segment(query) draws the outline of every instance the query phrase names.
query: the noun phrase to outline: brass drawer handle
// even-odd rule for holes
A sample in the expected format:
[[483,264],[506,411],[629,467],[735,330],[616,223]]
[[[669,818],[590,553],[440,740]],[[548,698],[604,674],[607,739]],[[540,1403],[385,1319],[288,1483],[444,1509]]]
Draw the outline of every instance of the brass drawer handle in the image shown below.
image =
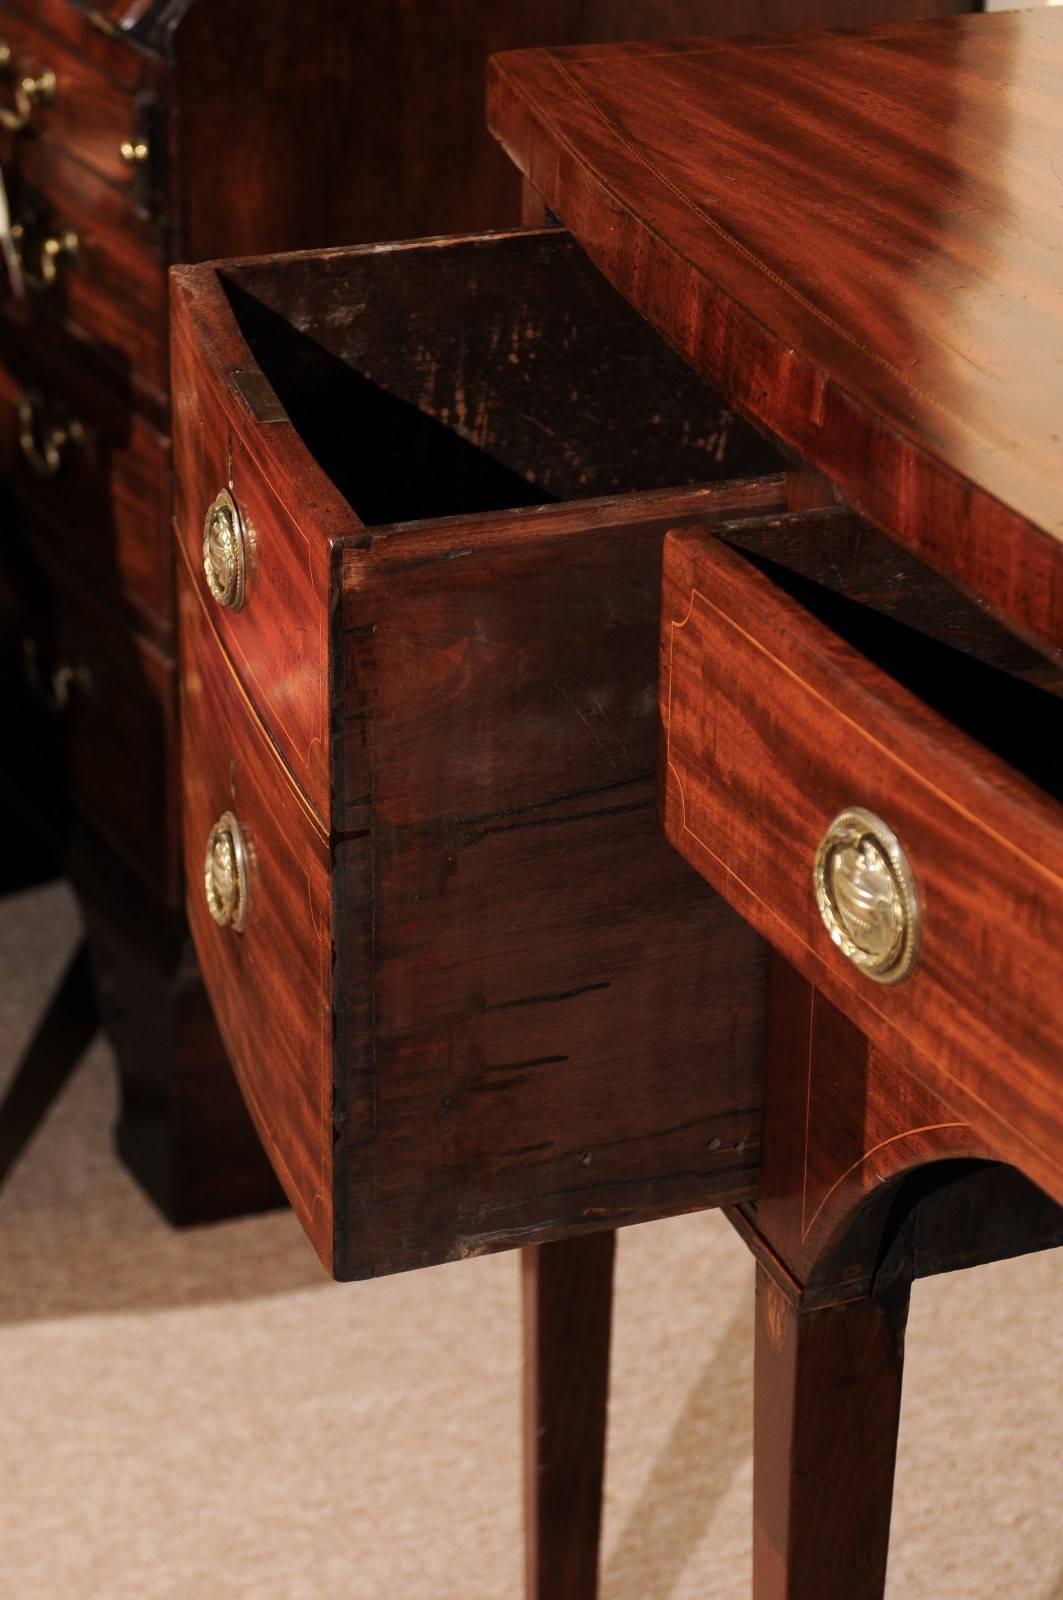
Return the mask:
[[20,132],[30,125],[36,106],[54,102],[57,87],[55,73],[44,67],[35,75],[23,73],[16,67],[11,46],[0,40],[0,74],[8,78],[14,78],[13,106],[0,106],[0,126],[10,132]]
[[130,140],[123,140],[119,147],[119,154],[122,160],[126,165],[133,166],[142,165],[150,159],[150,145],[145,139]]
[[37,395],[23,395],[17,403],[18,443],[22,456],[33,472],[42,479],[53,479],[62,469],[67,451],[80,446],[85,440],[85,431],[81,423],[74,419],[49,420],[44,402]]
[[818,848],[814,868],[814,883],[817,906],[832,941],[861,972],[881,984],[896,984],[909,975],[918,959],[921,929],[918,894],[908,860],[896,836],[883,820],[865,808],[855,807],[841,812],[831,823]]
[[237,611],[243,607],[246,592],[247,542],[244,521],[231,494],[223,488],[210,506],[205,518],[203,542],[203,563],[206,580],[211,593],[219,605]]
[[219,926],[232,928],[236,932],[242,932],[246,926],[248,907],[249,856],[243,831],[236,817],[228,810],[215,823],[209,834],[204,867],[205,894],[210,915]]
[[10,237],[20,265],[24,281],[32,290],[45,291],[56,285],[62,263],[76,264],[79,250],[79,236],[71,228],[47,234],[42,238],[28,237],[26,226],[20,222],[11,226]]

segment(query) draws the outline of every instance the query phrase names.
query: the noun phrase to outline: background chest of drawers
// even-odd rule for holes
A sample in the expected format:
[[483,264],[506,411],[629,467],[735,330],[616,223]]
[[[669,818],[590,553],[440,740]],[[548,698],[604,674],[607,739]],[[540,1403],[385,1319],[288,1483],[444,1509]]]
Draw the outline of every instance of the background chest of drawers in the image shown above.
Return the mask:
[[187,1221],[259,1203],[276,1192],[229,1076],[187,945],[180,907],[175,589],[170,524],[170,414],[165,270],[173,261],[511,224],[520,218],[519,180],[482,128],[482,85],[489,51],[527,44],[855,21],[909,10],[893,0],[785,0],[721,6],[715,0],[491,6],[321,0],[0,0],[0,151],[27,297],[0,296],[0,466],[5,498],[0,604],[7,727],[4,790],[35,853],[70,831],[69,863],[85,909],[103,1004],[124,1078],[120,1151],[170,1216]]

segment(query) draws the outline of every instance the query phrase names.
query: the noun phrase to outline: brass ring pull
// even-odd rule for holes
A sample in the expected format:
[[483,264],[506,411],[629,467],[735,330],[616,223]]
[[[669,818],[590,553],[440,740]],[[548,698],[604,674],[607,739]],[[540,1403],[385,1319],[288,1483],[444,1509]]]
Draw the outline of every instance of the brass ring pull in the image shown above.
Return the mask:
[[238,821],[232,812],[227,811],[215,823],[209,834],[204,865],[205,894],[210,915],[219,926],[232,928],[234,932],[242,933],[246,925],[248,909],[249,859],[245,837]]
[[42,479],[53,479],[62,469],[67,448],[79,446],[85,438],[84,427],[73,418],[62,422],[48,421],[42,401],[36,396],[25,395],[17,402],[18,444],[24,459],[35,474]]
[[15,76],[12,107],[0,106],[0,127],[10,132],[20,132],[30,125],[37,105],[52,103],[55,99],[57,84],[54,72],[47,68],[42,68],[35,76],[30,74],[20,75],[15,65],[12,51],[8,44],[0,42],[0,73],[7,77]]
[[246,595],[247,542],[244,522],[236,503],[227,489],[223,489],[208,509],[204,523],[203,546],[203,568],[210,592],[219,605],[237,611],[242,608]]
[[21,266],[24,281],[31,289],[44,292],[53,287],[57,282],[61,265],[66,262],[72,265],[77,261],[79,247],[78,235],[71,229],[47,235],[34,247],[34,261],[28,260],[29,246],[24,225],[16,222],[10,230],[11,240]]
[[818,848],[814,868],[814,888],[820,915],[833,942],[862,973],[881,984],[897,984],[913,970],[918,958],[921,932],[918,893],[908,860],[896,836],[883,820],[865,808],[855,807],[841,812],[831,823]]

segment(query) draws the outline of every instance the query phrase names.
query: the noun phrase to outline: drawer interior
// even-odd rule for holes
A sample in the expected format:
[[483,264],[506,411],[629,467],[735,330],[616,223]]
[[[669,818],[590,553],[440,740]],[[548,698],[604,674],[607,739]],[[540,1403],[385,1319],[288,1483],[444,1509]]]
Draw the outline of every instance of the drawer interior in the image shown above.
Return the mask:
[[366,525],[375,526],[706,482],[778,470],[775,450],[729,410],[616,293],[564,231],[547,229],[225,265],[220,276],[246,341],[308,448]]
[[806,612],[930,708],[1053,797],[1063,799],[1063,668],[1035,651],[924,564],[899,549],[857,517],[842,514],[814,524],[746,525],[729,530],[726,542]]

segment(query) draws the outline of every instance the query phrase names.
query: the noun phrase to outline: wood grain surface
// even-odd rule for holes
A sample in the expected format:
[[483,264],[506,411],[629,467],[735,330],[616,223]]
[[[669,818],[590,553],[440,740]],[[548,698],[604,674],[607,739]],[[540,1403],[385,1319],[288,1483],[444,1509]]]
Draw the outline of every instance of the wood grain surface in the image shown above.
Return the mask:
[[[116,607],[129,607],[141,629],[173,647],[173,568],[167,521],[170,499],[170,441],[143,415],[98,381],[98,373],[61,329],[39,326],[34,330],[4,326],[0,378],[0,464],[24,513],[18,520],[32,541],[51,545],[53,559],[60,558],[90,589]],[[20,444],[19,401],[33,397],[38,406],[37,448],[50,427],[79,423],[84,434],[63,447],[58,472],[43,478],[33,469]]]
[[599,1547],[604,1483],[616,1232],[608,1231],[524,1249],[521,1264],[524,1345],[523,1415],[525,1512],[525,1600],[593,1600],[598,1592]]
[[754,1600],[881,1600],[885,1586],[909,1289],[907,1280],[874,1295],[812,1310],[790,1302],[764,1268],[758,1265],[756,1296],[754,1459]]
[[[370,555],[353,549],[344,556],[346,691],[333,747],[349,804],[334,820],[350,879],[333,884],[348,932],[339,931],[336,1010],[350,1030],[337,1063],[338,1179],[346,1196],[348,1270],[373,1261],[380,1272],[716,1202],[747,1183],[756,1161],[761,952],[717,897],[705,896],[661,838],[655,816],[653,670],[644,629],[657,601],[664,504],[632,498],[444,524]],[[352,1068],[372,1058],[373,1078]]]
[[[666,545],[661,703],[664,728],[664,815],[668,836],[745,917],[876,1042],[1010,1159],[1058,1198],[1062,1193],[1059,1067],[1063,1017],[1055,974],[1063,928],[1063,786],[1057,758],[1060,698],[829,592],[781,566],[763,570],[712,538],[675,534]],[[820,919],[811,881],[816,849],[834,815],[858,804],[887,820],[909,858],[922,906],[923,940],[916,969],[903,983],[884,988],[857,971],[832,943]],[[830,523],[814,513],[806,520],[811,544],[828,547]]]
[[[329,845],[324,831],[261,728],[212,630],[212,623],[182,561],[180,567],[184,853],[188,868],[187,914],[217,1022],[262,1141],[291,1202],[326,1269],[332,1265],[332,1173],[330,972],[332,953],[328,887]],[[249,916],[243,933],[212,921],[204,895],[203,866],[210,829],[225,811],[234,812],[246,836],[250,854]]]
[[796,448],[883,528],[996,608],[1014,627],[1058,652],[1063,646],[1063,493],[1056,419],[1063,403],[1063,324],[1056,291],[1063,230],[1057,150],[1063,119],[1063,13],[1049,9],[734,43],[704,40],[505,55],[494,61],[490,90],[490,125],[514,160],[607,275],[686,357],[744,411]]
[[[68,359],[72,365],[80,362],[86,345],[112,368],[112,385],[129,393],[145,393],[145,404],[161,415],[164,411],[163,391],[168,391],[165,273],[153,227],[135,213],[127,195],[62,148],[44,139],[21,141],[15,160],[3,167],[13,217],[27,229],[29,240],[24,252],[28,270],[35,270],[42,238],[72,229],[78,238],[76,258],[59,263],[57,282],[47,289],[30,289],[33,315],[73,327],[74,338]],[[5,292],[0,300],[6,314],[24,316],[26,310]]]
[[[211,177],[187,195],[184,260],[314,245],[327,246],[505,226],[521,220],[517,176],[483,129],[483,99],[487,57],[494,51],[528,46],[821,24],[904,16],[913,0],[522,0],[486,6],[419,0],[374,0],[341,9],[331,0],[268,0],[226,0],[226,4],[188,6],[173,48],[183,114],[177,133],[179,161],[191,173],[208,163]],[[315,40],[317,47],[294,70],[287,45],[293,26]],[[255,37],[269,66],[256,73],[246,71],[248,37]],[[292,204],[298,207],[303,225],[297,240],[285,220]],[[240,126],[241,140],[218,136],[218,107],[227,127]],[[965,9],[954,0],[934,0],[933,11]],[[309,173],[303,155],[309,148],[318,152]]]
[[757,1259],[754,1467],[754,1595],[757,1600],[881,1600],[885,1584],[905,1326],[910,1286],[915,1278],[1051,1247],[1063,1241],[1063,1210],[1012,1167],[986,1162],[984,1140],[776,953],[769,958],[761,1180],[757,1197],[732,1210],[731,1217]]
[[[175,445],[174,526],[192,582],[269,735],[324,826],[329,812],[329,593],[332,542],[344,536],[358,537],[362,523],[315,465],[284,412],[256,416],[236,384],[241,373],[257,371],[215,273],[178,268],[173,277],[172,353]],[[238,612],[218,605],[208,591],[203,570],[203,531],[207,509],[222,489],[230,488],[246,525],[248,574],[245,605]]]
[[[27,7],[4,6],[0,11],[0,35],[9,45],[21,75],[35,75],[47,67],[55,74],[56,84],[53,99],[36,103],[31,121],[34,132],[56,143],[109,180],[128,190],[131,170],[121,159],[119,147],[133,132],[133,86],[140,75],[140,64],[134,52],[119,49],[101,37],[100,49],[106,56],[107,70],[101,70],[97,62],[39,24]],[[6,170],[14,145],[28,136],[5,131],[0,134],[0,155]],[[7,102],[11,91],[10,81],[0,82],[0,94]]]
[[[255,571],[244,610],[232,616],[210,601],[195,648],[220,651],[278,765],[298,785],[332,849],[330,993],[335,1039],[329,1142],[338,1276],[382,1273],[748,1196],[756,1160],[762,959],[761,943],[667,846],[655,817],[656,667],[662,538],[669,526],[737,519],[781,507],[782,476],[727,481],[734,464],[776,466],[774,451],[742,427],[554,229],[182,270],[175,281],[179,523],[191,588],[198,588],[203,505],[228,476],[255,529]],[[258,997],[250,983],[215,995],[243,1077],[256,1070]],[[313,781],[278,711],[283,693],[301,727],[329,726],[330,790]],[[218,981],[195,863],[189,870],[193,925],[213,994]],[[289,913],[306,935],[307,907]],[[331,555],[331,587],[316,574]]]

